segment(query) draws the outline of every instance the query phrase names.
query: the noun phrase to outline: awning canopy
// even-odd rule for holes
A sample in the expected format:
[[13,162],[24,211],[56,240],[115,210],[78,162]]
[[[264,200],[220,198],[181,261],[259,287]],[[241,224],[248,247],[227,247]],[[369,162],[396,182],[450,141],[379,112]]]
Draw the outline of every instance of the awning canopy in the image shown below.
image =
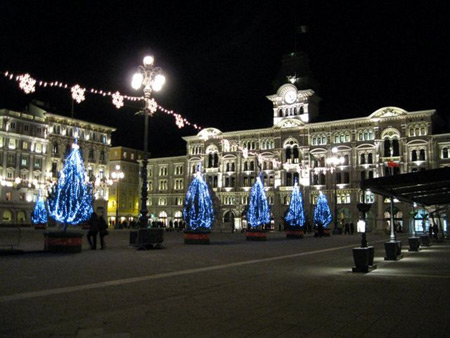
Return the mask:
[[362,190],[369,190],[375,193],[389,197],[393,197],[401,201],[409,203],[415,203],[426,206],[450,204],[450,167],[428,170],[412,173],[389,176],[371,179],[362,180],[360,186]]

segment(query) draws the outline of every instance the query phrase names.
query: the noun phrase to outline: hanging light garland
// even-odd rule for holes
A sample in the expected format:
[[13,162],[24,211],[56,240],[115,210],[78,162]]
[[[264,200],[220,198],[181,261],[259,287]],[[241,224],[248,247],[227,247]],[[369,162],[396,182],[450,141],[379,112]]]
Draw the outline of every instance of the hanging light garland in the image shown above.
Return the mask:
[[[29,74],[17,75],[8,71],[3,72],[4,77],[10,80],[18,82],[19,88],[27,94],[35,92],[36,86],[43,87],[56,87],[66,89],[70,88],[72,95],[72,99],[79,104],[86,99],[85,94],[87,92],[91,94],[94,94],[111,97],[113,105],[118,109],[123,108],[125,100],[132,101],[139,101],[144,100],[144,97],[139,97],[124,95],[117,91],[113,92],[95,89],[88,90],[77,84],[72,86],[62,82],[58,81],[49,82],[35,79]],[[154,103],[155,107],[165,114],[174,116],[175,123],[179,129],[189,126],[197,130],[201,130],[203,128],[195,124],[190,122],[181,115],[171,110],[166,109],[159,105],[155,101]]]

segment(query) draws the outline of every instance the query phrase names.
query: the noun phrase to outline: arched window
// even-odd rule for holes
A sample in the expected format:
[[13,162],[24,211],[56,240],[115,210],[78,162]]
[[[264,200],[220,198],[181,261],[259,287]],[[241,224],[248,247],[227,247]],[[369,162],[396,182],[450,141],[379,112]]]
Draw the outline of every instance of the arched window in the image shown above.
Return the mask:
[[448,148],[443,148],[442,153],[442,158],[449,158]]
[[370,153],[368,155],[368,162],[369,164],[373,164],[373,155],[374,154]]
[[399,142],[398,139],[394,139],[392,140],[393,156],[399,156],[400,154],[399,146]]
[[425,151],[424,149],[420,149],[419,154],[419,160],[424,161],[425,161]]
[[366,160],[365,155],[363,152],[360,156],[360,164],[362,164],[362,165],[366,163],[365,158]]
[[411,161],[417,161],[417,150],[412,150],[411,155]]
[[59,153],[59,148],[58,143],[54,142],[53,144],[52,153],[54,155],[58,155]]
[[391,155],[391,143],[389,139],[385,139],[384,142],[384,157],[390,157]]

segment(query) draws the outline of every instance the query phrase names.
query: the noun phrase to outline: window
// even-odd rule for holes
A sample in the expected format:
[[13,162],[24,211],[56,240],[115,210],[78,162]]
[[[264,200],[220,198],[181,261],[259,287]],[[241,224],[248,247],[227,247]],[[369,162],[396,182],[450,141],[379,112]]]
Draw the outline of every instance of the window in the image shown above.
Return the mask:
[[425,161],[425,151],[424,149],[420,149],[419,154],[419,160],[424,161]]
[[12,138],[9,139],[8,148],[11,149],[16,149],[16,140]]
[[166,180],[160,180],[159,183],[159,190],[168,190],[168,181]]
[[343,143],[350,142],[351,138],[350,135],[351,134],[347,131],[343,132],[340,132],[335,134],[334,137],[334,143]]
[[52,155],[55,157],[57,157],[59,153],[59,148],[58,143],[54,142],[52,146]]
[[351,203],[350,194],[351,193],[338,193],[337,198],[337,204],[347,204]]
[[23,167],[27,167],[28,165],[28,157],[24,156],[22,156],[21,159],[21,166]]
[[448,159],[449,158],[449,154],[447,146],[446,148],[444,148],[442,149],[442,153],[441,157],[445,159]]
[[365,141],[374,140],[375,137],[374,134],[373,130],[362,130],[358,131],[358,141]]
[[168,168],[166,167],[159,167],[159,176],[167,176],[168,174]]
[[374,194],[372,192],[368,191],[367,190],[363,196],[363,200],[362,202],[364,203],[368,203],[369,204],[374,203],[375,199]]

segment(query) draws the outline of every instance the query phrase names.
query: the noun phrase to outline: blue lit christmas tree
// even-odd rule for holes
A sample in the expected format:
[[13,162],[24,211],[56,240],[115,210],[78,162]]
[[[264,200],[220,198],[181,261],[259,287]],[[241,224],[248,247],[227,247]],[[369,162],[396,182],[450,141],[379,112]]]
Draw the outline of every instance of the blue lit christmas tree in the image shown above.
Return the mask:
[[214,214],[212,201],[207,184],[204,180],[200,172],[197,172],[194,177],[188,189],[185,200],[183,212],[183,216],[188,230],[203,231],[209,231],[214,219]]
[[315,225],[319,225],[320,224],[325,228],[331,223],[333,219],[329,206],[326,196],[321,192],[320,193],[318,197],[316,208],[315,208],[313,220]]
[[88,220],[91,216],[93,212],[93,202],[92,185],[86,180],[87,175],[79,147],[76,138],[71,151],[67,157],[63,168],[59,175],[57,184],[53,186],[52,191],[48,199],[49,216],[64,225],[64,231],[66,231],[68,225],[75,225]]
[[31,217],[31,220],[33,224],[46,224],[48,221],[48,215],[45,204],[44,200],[40,192],[38,192],[37,199],[33,213]]
[[295,227],[299,228],[304,226],[305,220],[302,194],[299,187],[297,180],[296,180],[291,196],[289,208],[287,213],[285,217],[285,220],[290,227]]
[[247,215],[247,219],[248,223],[251,228],[256,228],[270,223],[270,210],[266,195],[265,196],[264,187],[261,179],[259,175],[251,189],[250,196],[250,201],[248,210]]

